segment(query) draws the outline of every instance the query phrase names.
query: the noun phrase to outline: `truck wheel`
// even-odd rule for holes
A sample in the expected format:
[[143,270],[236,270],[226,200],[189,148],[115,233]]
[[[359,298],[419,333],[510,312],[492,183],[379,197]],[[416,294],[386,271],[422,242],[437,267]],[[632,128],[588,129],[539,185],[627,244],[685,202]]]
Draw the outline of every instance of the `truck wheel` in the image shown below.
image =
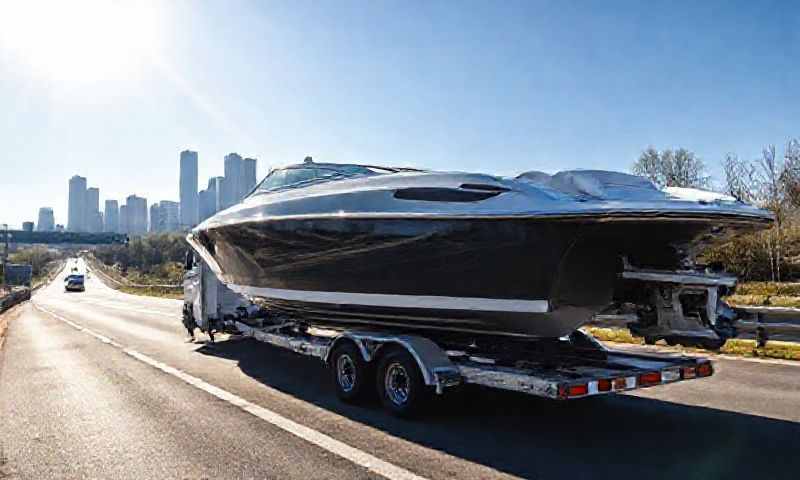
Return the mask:
[[377,389],[382,403],[386,409],[396,416],[408,417],[418,413],[425,405],[430,398],[431,390],[425,383],[416,361],[405,349],[395,349],[385,354],[380,361],[378,369],[377,382]]
[[364,385],[369,382],[371,377],[370,366],[363,358],[361,353],[355,345],[349,342],[336,346],[330,357],[330,367],[334,386],[337,396],[343,401],[350,403],[354,403],[363,399],[367,389]]

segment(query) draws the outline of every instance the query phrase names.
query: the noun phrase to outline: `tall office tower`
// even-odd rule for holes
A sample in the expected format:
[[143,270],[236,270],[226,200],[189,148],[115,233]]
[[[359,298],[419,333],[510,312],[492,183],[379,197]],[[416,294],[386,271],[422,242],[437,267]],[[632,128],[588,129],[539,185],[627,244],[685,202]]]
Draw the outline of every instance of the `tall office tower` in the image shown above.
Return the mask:
[[104,232],[119,232],[119,208],[117,200],[106,200],[104,207]]
[[121,205],[119,208],[119,218],[118,233],[122,233],[125,234],[129,233],[129,221],[128,216],[127,205]]
[[159,204],[159,211],[160,209],[162,231],[167,232],[175,232],[180,230],[180,218],[179,213],[180,205],[178,202],[163,200]]
[[243,199],[248,193],[250,193],[255,186],[257,181],[257,159],[253,158],[244,158],[242,165],[242,173],[239,200]]
[[134,235],[141,235],[147,233],[148,221],[147,199],[134,195],[127,196],[126,200],[128,223],[128,233]]
[[226,187],[225,186],[226,181],[225,177],[214,177],[209,180],[214,182],[214,191],[215,195],[214,204],[214,213],[218,212],[224,209],[224,195]]
[[43,207],[39,209],[38,216],[37,231],[52,231],[55,229],[55,225],[53,209],[48,207]]
[[23,231],[28,232],[33,232],[34,228],[34,222],[30,221],[27,221],[23,222],[22,227]]
[[160,207],[159,203],[155,203],[150,206],[150,213],[149,232],[153,233],[165,231],[163,229],[163,221]]
[[86,223],[86,231],[91,232],[98,232],[102,231],[102,219],[99,208],[99,189],[95,187],[87,188],[85,199],[86,203],[85,207]]
[[230,153],[224,157],[224,169],[225,177],[223,197],[223,203],[225,209],[239,202],[241,195],[242,157],[236,153]]
[[187,150],[180,153],[180,182],[179,186],[180,214],[180,223],[182,229],[190,229],[198,223],[198,156],[197,152]]
[[199,193],[199,201],[200,217],[199,219],[201,222],[214,215],[217,211],[218,184],[221,177],[213,177],[208,180],[207,188]]
[[85,199],[86,195],[86,185],[87,181],[85,177],[76,175],[69,179],[68,221],[67,230],[75,232],[82,232],[86,231],[86,220],[85,209],[86,203]]
[[208,218],[213,214],[213,207],[211,201],[213,192],[207,189],[204,189],[199,192],[198,196],[199,214],[199,222],[203,223],[202,222]]

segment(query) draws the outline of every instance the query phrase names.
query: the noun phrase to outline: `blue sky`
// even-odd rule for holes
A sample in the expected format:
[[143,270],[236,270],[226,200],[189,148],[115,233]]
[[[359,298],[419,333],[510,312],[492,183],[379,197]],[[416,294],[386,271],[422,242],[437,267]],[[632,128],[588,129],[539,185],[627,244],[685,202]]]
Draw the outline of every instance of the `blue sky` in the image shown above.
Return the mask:
[[[137,193],[153,201],[178,198],[178,153],[185,148],[199,150],[201,187],[209,176],[222,174],[222,156],[233,151],[259,158],[259,177],[271,166],[300,161],[307,154],[319,159],[512,174],[533,169],[551,171],[574,168],[628,169],[644,147],[686,147],[696,152],[716,175],[726,151],[753,159],[767,143],[782,145],[800,132],[800,2],[491,2],[452,1],[402,2],[227,2],[172,1],[150,3],[144,15],[133,11],[104,20],[105,10],[78,1],[69,3],[77,12],[54,12],[51,24],[0,0],[0,29],[13,25],[16,33],[0,37],[0,223],[35,219],[39,206],[53,206],[59,223],[66,223],[67,179],[78,172],[101,190],[101,201]],[[55,31],[74,14],[85,43],[71,43]]]

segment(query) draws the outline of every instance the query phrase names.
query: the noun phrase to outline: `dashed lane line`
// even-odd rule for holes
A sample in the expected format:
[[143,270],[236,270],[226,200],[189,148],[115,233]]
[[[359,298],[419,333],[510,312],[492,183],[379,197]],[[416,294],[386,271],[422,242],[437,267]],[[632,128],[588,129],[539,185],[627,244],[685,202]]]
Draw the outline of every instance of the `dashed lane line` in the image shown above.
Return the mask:
[[34,306],[41,311],[69,325],[77,330],[88,334],[103,342],[148,365],[177,378],[266,422],[323,449],[390,480],[428,480],[403,468],[378,458],[318,431],[298,423],[262,406],[257,405],[221,388],[208,383],[196,377],[125,346],[105,336],[50,311],[34,302]]

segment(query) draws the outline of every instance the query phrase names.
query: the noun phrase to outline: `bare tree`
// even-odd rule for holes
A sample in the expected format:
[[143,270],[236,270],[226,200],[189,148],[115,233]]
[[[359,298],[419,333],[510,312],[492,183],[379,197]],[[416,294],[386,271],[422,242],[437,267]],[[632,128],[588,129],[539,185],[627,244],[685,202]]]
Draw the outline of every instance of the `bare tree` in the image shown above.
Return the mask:
[[663,166],[659,152],[654,147],[650,146],[643,151],[635,163],[632,168],[632,172],[637,175],[647,178],[660,187],[664,186],[665,179]]
[[660,187],[667,187],[671,186],[678,187],[707,188],[711,179],[706,174],[704,162],[692,152],[682,148],[675,151],[669,149],[659,152],[652,146],[644,150],[631,169],[634,174],[646,177]]
[[740,159],[735,153],[728,153],[723,162],[723,169],[725,176],[724,192],[740,201],[750,203],[757,201],[759,191],[759,183],[755,166],[750,162]]
[[766,235],[767,247],[770,253],[772,281],[781,281],[782,244],[783,228],[787,205],[785,192],[786,164],[778,159],[774,145],[770,145],[762,150],[762,156],[758,162],[760,168],[761,186],[761,203],[775,215],[775,225],[770,234]]
[[792,139],[787,142],[784,153],[784,167],[782,181],[787,198],[793,207],[800,207],[800,140],[796,139]]

